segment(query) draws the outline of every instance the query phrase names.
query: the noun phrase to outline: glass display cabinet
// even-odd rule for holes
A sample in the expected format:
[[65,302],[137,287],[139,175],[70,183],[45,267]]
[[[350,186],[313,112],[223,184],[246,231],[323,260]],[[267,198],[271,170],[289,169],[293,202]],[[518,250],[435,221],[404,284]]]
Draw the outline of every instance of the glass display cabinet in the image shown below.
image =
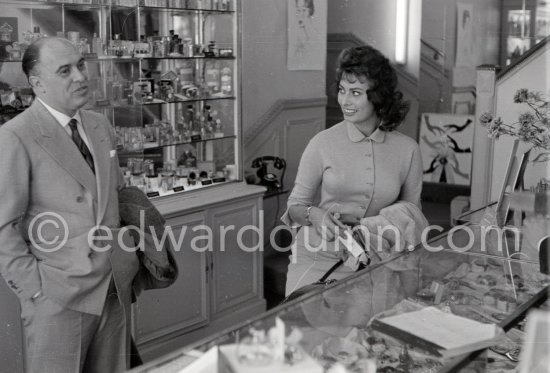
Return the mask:
[[32,104],[33,96],[21,68],[21,58],[27,46],[41,36],[63,36],[77,45],[87,62],[90,98],[88,108],[102,113],[109,117],[116,130],[118,156],[128,185],[136,185],[152,198],[243,179],[240,168],[239,55],[239,21],[238,2],[230,0],[104,0],[27,1],[1,0],[3,15],[0,19],[0,54],[1,124]]
[[[373,264],[345,279],[303,296],[235,327],[233,331],[220,334],[136,369],[135,372],[189,372],[207,371],[270,372],[274,371],[305,372],[512,372],[517,369],[524,337],[523,321],[528,310],[537,307],[548,307],[547,300],[550,282],[550,276],[540,273],[535,261],[510,258],[506,255],[483,252],[479,235],[474,234],[470,244],[460,232],[467,232],[466,225],[459,230],[442,234],[424,244],[418,245],[414,251],[399,254],[391,259]],[[492,341],[489,348],[459,353],[451,357],[440,350],[435,350],[418,339],[379,328],[380,320],[433,307],[445,314],[452,314],[487,325],[499,326],[500,338]],[[431,319],[411,321],[430,326]],[[498,245],[490,234],[488,246]],[[277,354],[282,342],[284,355]]]
[[[247,319],[264,311],[262,242],[248,227],[262,227],[262,197],[266,188],[245,183],[242,179],[240,91],[240,2],[236,0],[72,0],[60,1],[0,0],[0,125],[31,105],[34,98],[21,68],[21,59],[28,45],[44,35],[65,37],[79,47],[86,61],[89,78],[89,109],[105,114],[110,120],[116,132],[118,158],[128,185],[136,185],[149,195],[174,234],[172,242],[180,274],[178,280],[168,288],[142,293],[133,307],[132,326],[135,342],[144,359],[152,359]],[[4,303],[0,310],[0,319],[5,320],[0,330],[0,359],[8,371],[23,372],[19,304],[2,281],[0,291]],[[212,227],[207,239],[201,240],[205,227]],[[244,251],[239,244],[258,249]],[[193,251],[193,243],[201,248]]]
[[550,6],[547,2],[535,0],[503,0],[501,3],[501,25],[502,30],[501,43],[501,66],[507,66],[522,55],[533,46],[541,41],[550,34]]

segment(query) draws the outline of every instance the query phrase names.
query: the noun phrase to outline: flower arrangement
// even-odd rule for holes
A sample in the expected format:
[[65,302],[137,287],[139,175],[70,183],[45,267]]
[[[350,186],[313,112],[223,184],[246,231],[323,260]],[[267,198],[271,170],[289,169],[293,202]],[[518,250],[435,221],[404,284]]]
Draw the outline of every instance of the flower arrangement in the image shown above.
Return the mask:
[[524,88],[517,90],[514,97],[514,103],[522,104],[526,104],[530,110],[519,115],[518,122],[511,124],[505,124],[500,117],[494,118],[493,114],[489,112],[483,113],[479,119],[481,124],[487,128],[489,137],[498,139],[500,135],[507,135],[515,137],[524,142],[532,144],[536,148],[544,150],[532,162],[541,162],[550,161],[550,103],[548,97],[538,92],[534,92]]

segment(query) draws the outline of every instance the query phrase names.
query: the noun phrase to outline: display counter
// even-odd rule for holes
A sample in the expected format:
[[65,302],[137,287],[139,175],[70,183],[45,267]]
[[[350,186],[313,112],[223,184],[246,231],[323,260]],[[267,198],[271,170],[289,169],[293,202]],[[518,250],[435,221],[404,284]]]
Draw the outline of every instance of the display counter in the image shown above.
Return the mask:
[[[345,279],[314,291],[207,339],[138,368],[134,372],[420,372],[511,372],[516,371],[524,334],[522,327],[524,318],[529,310],[540,306],[547,300],[550,277],[539,272],[538,263],[520,258],[516,259],[504,252],[506,237],[499,244],[496,235],[486,235],[487,242],[482,243],[481,225],[477,222],[460,227],[417,246],[414,251],[400,253],[390,259],[375,263]],[[462,326],[464,330],[454,330],[451,340],[457,341],[473,338],[474,342],[454,348],[432,344],[431,337],[444,339],[446,333]],[[396,316],[419,311],[422,319],[412,319],[403,329],[387,327]],[[430,338],[416,338],[408,328],[424,327]],[[496,338],[489,338],[484,333],[485,328],[495,331]],[[453,319],[441,328],[434,325],[448,318]],[[479,329],[465,332],[477,324]]]

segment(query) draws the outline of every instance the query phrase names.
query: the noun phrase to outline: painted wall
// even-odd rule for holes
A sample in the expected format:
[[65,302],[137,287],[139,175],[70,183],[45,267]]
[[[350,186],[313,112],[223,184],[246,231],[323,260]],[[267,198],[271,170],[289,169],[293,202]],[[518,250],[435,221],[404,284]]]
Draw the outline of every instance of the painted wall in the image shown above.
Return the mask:
[[[287,0],[242,0],[242,117],[244,134],[278,99],[307,98],[325,97],[325,70],[319,71],[288,71],[286,66],[287,58]],[[316,6],[320,6],[320,2],[316,1]]]
[[[377,0],[329,0],[328,33],[352,33],[361,39],[377,48],[394,62],[395,46],[395,28],[396,0],[381,1]],[[407,49],[407,63],[404,67],[407,72],[417,78],[419,75],[421,19],[422,15],[422,0],[409,0],[408,44]]]
[[[517,122],[519,113],[528,111],[527,106],[513,103],[513,98],[517,89],[522,88],[526,88],[548,94],[550,93],[550,44],[547,44],[545,49],[540,53],[538,53],[524,65],[505,78],[497,82],[495,114],[501,117],[505,123],[511,124]],[[492,167],[491,200],[497,200],[502,187],[513,141],[511,137],[503,136],[494,142],[494,147]],[[536,164],[530,163],[527,168],[525,178],[526,188],[537,183],[540,179],[540,176],[546,174],[546,178],[550,177],[548,173],[550,170],[550,162]],[[527,144],[521,143],[518,149],[518,154],[525,152],[531,147]],[[530,159],[535,157],[531,154]]]

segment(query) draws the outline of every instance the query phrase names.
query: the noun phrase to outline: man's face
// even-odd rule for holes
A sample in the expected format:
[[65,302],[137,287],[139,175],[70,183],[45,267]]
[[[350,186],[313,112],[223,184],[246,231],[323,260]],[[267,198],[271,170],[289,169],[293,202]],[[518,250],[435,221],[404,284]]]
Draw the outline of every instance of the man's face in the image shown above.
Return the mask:
[[85,61],[75,47],[67,41],[53,39],[42,47],[40,55],[40,61],[37,66],[38,70],[38,74],[35,78],[36,86],[40,98],[44,100],[47,104],[69,116],[73,116],[79,108],[83,107],[88,102],[88,79],[86,65]]

